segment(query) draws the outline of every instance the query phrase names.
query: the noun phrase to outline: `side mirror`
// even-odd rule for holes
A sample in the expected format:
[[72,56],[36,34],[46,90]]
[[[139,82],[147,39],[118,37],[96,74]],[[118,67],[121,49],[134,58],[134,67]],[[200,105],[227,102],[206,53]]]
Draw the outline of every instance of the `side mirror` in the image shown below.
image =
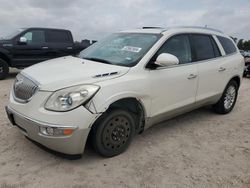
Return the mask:
[[19,44],[27,44],[27,38],[23,37],[20,37],[19,42]]
[[167,53],[163,53],[159,55],[156,60],[155,64],[161,66],[169,66],[178,65],[179,63],[179,61],[177,57],[171,54]]

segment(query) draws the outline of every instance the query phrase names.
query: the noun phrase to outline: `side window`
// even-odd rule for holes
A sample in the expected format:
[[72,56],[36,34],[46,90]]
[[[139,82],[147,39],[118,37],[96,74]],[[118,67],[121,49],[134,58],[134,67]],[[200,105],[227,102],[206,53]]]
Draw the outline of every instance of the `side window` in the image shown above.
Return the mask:
[[156,59],[158,57],[157,56],[163,53],[169,53],[176,56],[179,60],[180,64],[189,63],[192,61],[191,50],[189,41],[189,37],[186,35],[178,35],[172,37],[166,41],[157,53]]
[[68,32],[64,31],[50,30],[51,31],[47,31],[47,35],[46,36],[47,42],[52,43],[71,43],[72,41],[70,36]]
[[217,44],[216,43],[212,36],[211,35],[211,39],[214,51],[215,57],[219,57],[222,56]]
[[219,36],[217,36],[218,39],[223,47],[226,54],[226,55],[231,54],[237,51],[236,47],[235,46],[231,40],[227,38]]
[[195,61],[198,61],[205,60],[217,57],[216,54],[216,52],[214,50],[214,46],[211,39],[209,35],[194,34],[190,37],[192,37],[192,41],[195,55]]
[[30,31],[24,34],[22,37],[25,37],[27,39],[27,43],[29,44],[40,43],[45,43],[45,35],[44,31],[38,30],[33,30],[35,31]]

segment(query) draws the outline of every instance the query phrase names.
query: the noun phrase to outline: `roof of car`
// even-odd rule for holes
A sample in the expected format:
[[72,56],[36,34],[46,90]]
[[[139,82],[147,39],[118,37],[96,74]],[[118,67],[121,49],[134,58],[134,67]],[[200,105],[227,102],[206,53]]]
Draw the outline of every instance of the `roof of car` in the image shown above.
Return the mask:
[[218,34],[222,35],[220,34],[224,33],[216,29],[206,27],[188,26],[181,26],[179,27],[170,27],[166,28],[156,27],[145,27],[138,29],[128,30],[122,31],[120,32],[129,33],[146,33],[159,34],[163,34],[171,32],[194,32],[214,34]]
[[70,31],[66,29],[55,28],[51,28],[41,27],[28,27],[26,28],[20,28],[25,30],[29,29],[40,30],[38,29],[45,30],[57,30]]

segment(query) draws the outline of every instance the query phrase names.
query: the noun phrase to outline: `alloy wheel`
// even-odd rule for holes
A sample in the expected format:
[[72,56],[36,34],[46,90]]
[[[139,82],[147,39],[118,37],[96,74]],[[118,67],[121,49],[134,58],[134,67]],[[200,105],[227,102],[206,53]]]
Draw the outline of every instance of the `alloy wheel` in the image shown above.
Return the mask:
[[228,88],[225,95],[224,101],[224,105],[225,109],[229,110],[233,105],[236,97],[236,89],[235,87],[231,85],[229,88],[228,86]]

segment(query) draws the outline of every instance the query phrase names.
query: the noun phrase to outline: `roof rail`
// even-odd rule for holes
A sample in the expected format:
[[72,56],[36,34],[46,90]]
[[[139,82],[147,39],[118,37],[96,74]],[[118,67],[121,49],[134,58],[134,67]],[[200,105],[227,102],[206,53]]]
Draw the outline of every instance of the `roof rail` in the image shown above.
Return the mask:
[[181,26],[176,28],[192,28],[196,29],[194,28],[199,29],[203,29],[217,32],[222,33],[223,33],[223,32],[217,29],[207,27],[206,25],[205,27],[199,26]]
[[161,27],[142,27],[142,29],[164,29]]

